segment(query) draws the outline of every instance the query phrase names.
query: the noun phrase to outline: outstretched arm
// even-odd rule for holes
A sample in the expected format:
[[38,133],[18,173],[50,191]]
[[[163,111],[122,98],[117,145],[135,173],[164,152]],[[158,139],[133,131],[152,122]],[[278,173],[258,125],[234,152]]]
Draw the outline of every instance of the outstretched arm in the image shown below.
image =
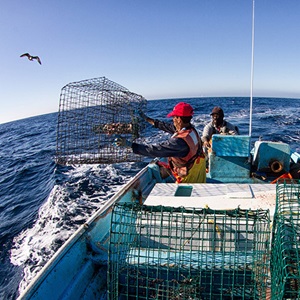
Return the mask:
[[141,110],[139,113],[142,118],[149,123],[154,126],[154,127],[169,133],[172,134],[174,134],[175,133],[176,129],[173,123],[162,122],[162,121],[155,119],[153,119],[144,114],[143,110],[142,112]]
[[152,125],[154,125],[154,122],[155,120],[151,118],[146,115],[145,114],[143,111],[139,111],[140,116],[147,122],[151,124]]
[[187,155],[189,151],[189,148],[187,144],[183,139],[175,138],[170,138],[169,140],[159,144],[141,144],[133,142],[132,145],[133,152],[144,156],[153,157],[183,157]]

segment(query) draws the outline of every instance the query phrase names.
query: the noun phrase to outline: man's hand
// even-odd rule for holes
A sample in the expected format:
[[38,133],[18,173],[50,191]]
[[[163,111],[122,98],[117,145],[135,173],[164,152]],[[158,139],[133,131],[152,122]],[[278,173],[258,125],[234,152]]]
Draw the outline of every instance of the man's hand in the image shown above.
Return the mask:
[[148,118],[142,110],[139,110],[138,112],[141,118],[145,120],[146,122]]
[[119,138],[115,138],[113,144],[115,146],[120,147],[124,147],[131,148],[132,144],[130,141],[126,140],[126,138],[118,137]]
[[206,148],[211,148],[211,145],[209,141],[205,141],[204,143],[203,141],[203,146]]
[[154,119],[150,118],[147,116],[145,114],[142,110],[139,110],[139,114],[141,118],[142,118],[146,121],[150,123],[152,125],[154,125]]

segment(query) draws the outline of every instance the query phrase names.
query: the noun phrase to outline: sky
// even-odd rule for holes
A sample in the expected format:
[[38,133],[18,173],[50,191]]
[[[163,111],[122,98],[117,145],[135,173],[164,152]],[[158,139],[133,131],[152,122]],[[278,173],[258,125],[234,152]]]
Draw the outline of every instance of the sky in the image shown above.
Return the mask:
[[[58,111],[61,90],[67,83],[104,76],[149,100],[172,98],[250,96],[251,80],[252,0],[79,0],[0,0],[0,123]],[[253,89],[253,97],[269,97],[300,98],[300,0],[255,0],[255,27]],[[25,52],[39,56],[43,65],[19,56]]]

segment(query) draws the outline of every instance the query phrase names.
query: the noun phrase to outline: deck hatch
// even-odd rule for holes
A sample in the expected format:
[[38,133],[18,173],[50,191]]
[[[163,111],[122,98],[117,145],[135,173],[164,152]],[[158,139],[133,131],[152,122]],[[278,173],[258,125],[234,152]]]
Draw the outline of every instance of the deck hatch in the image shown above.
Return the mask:
[[185,197],[190,197],[192,193],[193,188],[192,186],[178,185],[178,187],[177,188],[174,196]]

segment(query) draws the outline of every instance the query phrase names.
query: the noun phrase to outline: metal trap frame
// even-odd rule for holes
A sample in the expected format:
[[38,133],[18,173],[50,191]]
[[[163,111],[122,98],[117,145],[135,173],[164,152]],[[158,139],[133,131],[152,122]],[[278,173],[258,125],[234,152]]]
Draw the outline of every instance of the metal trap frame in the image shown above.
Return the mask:
[[284,180],[277,183],[276,190],[276,205],[272,235],[271,275],[272,283],[272,299],[300,299],[300,180]]
[[116,137],[124,137],[131,142],[136,139],[142,138],[145,123],[139,114],[139,111],[145,111],[147,103],[146,99],[140,95],[131,92],[124,87],[104,77],[100,77],[67,84],[61,91],[57,127],[56,163],[61,164],[111,163],[130,161],[141,161],[141,156],[134,154],[130,148],[120,147],[113,146],[113,142]]
[[253,210],[213,210],[208,208],[196,209],[179,208],[159,206],[143,206],[136,204],[117,204],[113,210],[111,221],[108,273],[108,299],[265,299],[269,266],[269,252],[270,224],[269,211]]

